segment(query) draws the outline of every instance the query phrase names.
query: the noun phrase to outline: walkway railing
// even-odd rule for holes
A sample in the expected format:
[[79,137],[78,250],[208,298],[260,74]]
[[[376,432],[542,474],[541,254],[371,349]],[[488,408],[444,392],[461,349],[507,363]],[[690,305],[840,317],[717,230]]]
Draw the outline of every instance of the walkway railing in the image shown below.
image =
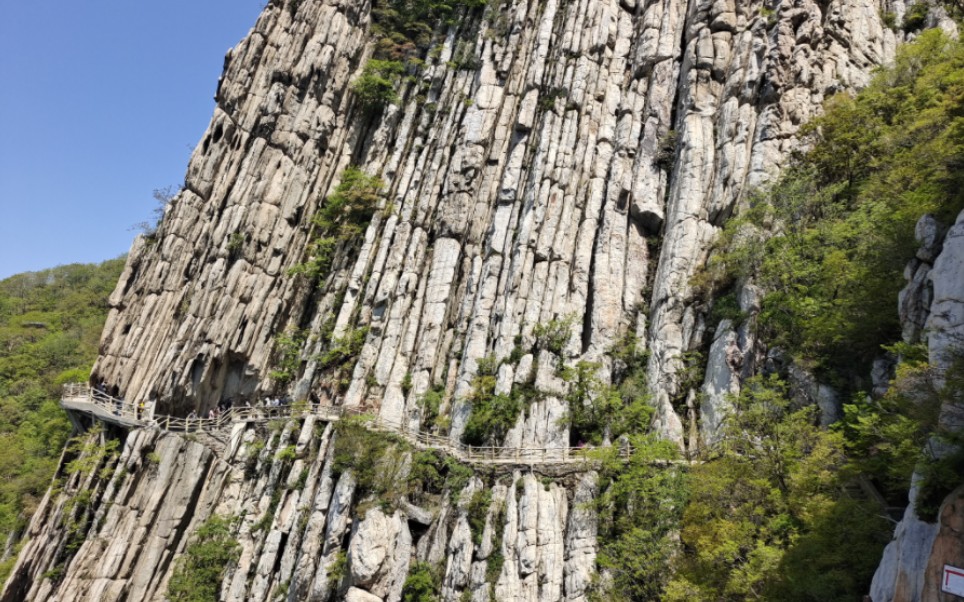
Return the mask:
[[[182,433],[224,431],[239,422],[264,422],[272,420],[312,415],[323,421],[336,421],[351,416],[369,415],[362,409],[318,404],[290,404],[272,407],[231,407],[215,418],[185,418],[166,415],[152,415],[153,408],[110,396],[85,384],[69,384],[64,386],[61,404],[65,408],[85,412],[103,420],[113,422],[126,428],[133,424]],[[392,433],[401,437],[419,448],[440,450],[467,463],[486,464],[523,465],[568,463],[577,464],[595,462],[589,447],[485,447],[469,446],[446,437],[410,429],[406,423],[390,421],[376,415],[364,423],[368,428]],[[629,447],[621,447],[621,455],[628,458],[632,451]],[[670,464],[690,462],[680,461]]]

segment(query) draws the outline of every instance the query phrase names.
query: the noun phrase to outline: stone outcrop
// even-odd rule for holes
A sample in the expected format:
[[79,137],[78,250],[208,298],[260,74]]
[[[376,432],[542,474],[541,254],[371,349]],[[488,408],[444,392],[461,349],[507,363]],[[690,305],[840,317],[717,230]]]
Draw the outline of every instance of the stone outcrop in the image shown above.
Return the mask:
[[[901,292],[900,305],[905,340],[911,343],[926,339],[930,363],[933,367],[931,378],[934,389],[939,391],[946,383],[945,374],[959,360],[964,338],[964,211],[953,226],[947,232],[933,217],[926,216],[917,224],[916,235],[921,248],[905,273],[909,285]],[[961,487],[951,493],[942,504],[935,523],[924,522],[915,515],[914,502],[918,494],[919,478],[915,477],[910,494],[910,504],[885,551],[873,581],[871,595],[874,602],[927,602],[947,599],[939,588],[944,563],[961,566],[964,523],[964,504]],[[940,411],[939,428],[958,433],[964,429],[964,403],[954,396],[946,396]],[[928,447],[938,456],[952,451],[944,445],[936,444]]]

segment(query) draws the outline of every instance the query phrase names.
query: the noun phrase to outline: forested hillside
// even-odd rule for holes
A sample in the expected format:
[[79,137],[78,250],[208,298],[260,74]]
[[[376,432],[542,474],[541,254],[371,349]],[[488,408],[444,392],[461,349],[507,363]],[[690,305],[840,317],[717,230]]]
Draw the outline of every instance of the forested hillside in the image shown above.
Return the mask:
[[[706,268],[697,278],[718,316],[738,323],[749,318],[738,309],[735,292],[752,282],[763,291],[756,329],[771,346],[762,376],[745,384],[723,428],[719,443],[707,449],[706,462],[690,471],[688,502],[680,518],[682,549],[666,597],[673,600],[857,600],[867,590],[882,549],[893,531],[884,505],[905,506],[913,470],[922,477],[915,513],[932,522],[942,499],[963,481],[964,457],[960,451],[936,459],[923,454],[928,438],[960,443],[960,434],[940,430],[937,418],[942,402],[960,398],[964,386],[959,367],[946,371],[942,388],[933,386],[920,324],[898,308],[898,294],[905,285],[905,267],[932,258],[933,236],[917,224],[926,213],[933,217],[923,222],[939,234],[954,222],[964,203],[964,46],[933,29],[901,49],[893,66],[882,70],[858,96],[838,95],[827,102],[825,115],[807,125],[811,145],[771,187],[752,195],[744,214],[728,223]],[[845,405],[842,420],[827,428],[820,427],[817,406],[800,407],[787,373],[807,371],[833,386]],[[890,386],[870,381],[874,361],[892,371]]]
[[87,380],[91,364],[96,357],[99,338],[107,312],[107,299],[116,283],[125,261],[121,258],[96,265],[76,264],[16,275],[0,282],[0,536],[5,544],[0,569],[0,583],[6,579],[20,533],[47,488],[70,431],[70,424],[58,405],[59,389],[62,383]]

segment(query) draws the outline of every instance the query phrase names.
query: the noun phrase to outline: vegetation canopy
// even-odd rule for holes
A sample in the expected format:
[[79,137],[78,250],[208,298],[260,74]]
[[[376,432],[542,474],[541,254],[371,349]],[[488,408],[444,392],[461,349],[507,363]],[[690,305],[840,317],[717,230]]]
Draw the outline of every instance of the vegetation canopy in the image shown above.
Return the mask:
[[[69,265],[38,272],[15,275],[0,282],[0,539],[16,542],[48,487],[70,432],[70,424],[58,404],[63,383],[88,380],[108,308],[107,300],[123,268],[123,258],[96,265]],[[16,555],[0,564],[0,582],[5,581]]]

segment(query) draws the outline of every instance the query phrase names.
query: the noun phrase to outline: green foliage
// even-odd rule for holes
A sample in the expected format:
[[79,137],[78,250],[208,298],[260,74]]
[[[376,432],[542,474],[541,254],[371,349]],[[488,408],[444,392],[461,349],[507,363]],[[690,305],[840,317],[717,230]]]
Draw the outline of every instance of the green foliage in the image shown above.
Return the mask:
[[719,444],[713,448],[706,462],[692,468],[689,502],[684,512],[680,534],[684,549],[676,564],[677,572],[666,590],[666,600],[734,601],[755,599],[774,600],[854,600],[866,591],[884,544],[890,539],[890,525],[879,516],[883,511],[875,503],[848,496],[842,435],[815,427],[817,408],[792,409],[787,398],[785,385],[774,378],[749,381],[740,396],[735,398]]
[[423,450],[413,454],[411,469],[408,475],[408,484],[410,493],[417,496],[423,493],[434,494],[441,494],[447,490],[452,496],[459,494],[465,487],[474,474],[473,470],[452,457],[437,450]]
[[909,361],[898,366],[897,375],[883,398],[874,399],[862,393],[855,394],[852,404],[844,404],[844,416],[838,428],[844,434],[846,449],[856,470],[877,482],[894,502],[899,503],[906,495],[906,489],[915,468],[923,458],[923,446],[937,425],[940,399],[931,385],[929,366],[923,362]]
[[665,135],[660,138],[656,151],[654,160],[654,164],[658,169],[668,170],[672,168],[675,160],[678,137],[678,133],[674,130],[669,130]]
[[473,542],[476,546],[481,545],[488,512],[492,502],[492,490],[484,487],[474,492],[466,508],[467,517]]
[[548,111],[554,108],[558,99],[565,98],[568,94],[568,89],[557,87],[542,89],[538,102],[538,108],[543,111]]
[[893,30],[897,30],[897,16],[895,12],[889,11],[881,11],[880,16],[882,22],[886,28]]
[[297,329],[288,331],[276,337],[274,347],[274,368],[269,375],[279,387],[284,387],[297,376],[301,366],[301,352],[307,337],[306,332]]
[[276,488],[272,493],[268,508],[258,520],[252,524],[250,528],[252,532],[265,531],[269,530],[274,520],[275,514],[280,504],[283,492],[280,488]]
[[[411,448],[405,441],[384,432],[377,432],[366,428],[364,417],[350,417],[336,423],[333,462],[333,473],[339,475],[350,470],[355,480],[355,499],[361,501],[370,498],[387,510],[391,509],[407,491],[406,468],[406,456]],[[359,512],[364,512],[366,506],[359,506]]]
[[562,372],[562,378],[570,384],[567,399],[569,411],[568,420],[574,435],[581,441],[599,446],[606,439],[615,439],[623,435],[644,433],[650,424],[653,410],[649,402],[649,396],[645,389],[645,382],[636,382],[640,375],[634,372],[621,386],[606,386],[598,379],[599,364],[581,361],[573,367],[566,366]]
[[735,289],[727,294],[714,298],[708,320],[710,324],[716,324],[725,319],[730,320],[734,327],[738,327],[747,317],[740,308]]
[[634,451],[626,462],[616,448],[604,448],[596,452],[601,461],[600,482],[601,493],[594,502],[599,518],[599,551],[596,564],[610,574],[611,581],[604,591],[595,593],[594,599],[616,601],[660,600],[663,587],[669,576],[670,562],[678,547],[674,541],[687,495],[687,479],[683,468],[664,463],[678,458],[678,451],[672,443],[660,440],[653,435],[637,434],[628,437]]
[[168,599],[172,602],[206,602],[219,598],[220,586],[225,573],[240,557],[241,547],[233,533],[233,519],[213,515],[198,528],[185,552],[176,562],[175,569],[168,585]]
[[918,1],[907,8],[902,25],[904,30],[909,31],[917,31],[925,27],[929,8],[929,2],[925,1]]
[[[0,540],[7,541],[12,532],[14,542],[18,539],[44,494],[57,467],[59,456],[69,437],[70,424],[58,403],[61,385],[68,382],[86,381],[97,352],[100,335],[108,309],[107,301],[123,267],[124,259],[116,259],[97,265],[69,265],[39,272],[19,274],[0,281]],[[9,562],[0,567],[0,583],[6,579]]]
[[[476,56],[475,44],[469,42],[465,40],[459,40],[456,44],[452,59],[447,66],[452,69],[459,70],[475,70],[481,65]],[[467,106],[471,106],[473,100],[467,97],[462,100]]]
[[374,0],[371,13],[373,22],[372,31],[378,39],[375,51],[376,58],[395,60],[411,59],[427,50],[432,40],[433,31],[440,25],[455,24],[457,16],[461,11],[472,10],[485,5],[485,0]]
[[575,320],[575,316],[570,315],[563,318],[551,320],[547,323],[536,324],[532,331],[535,338],[535,346],[537,349],[550,351],[556,355],[561,356],[570,338]]
[[954,434],[945,433],[937,437],[945,444],[949,444],[949,451],[939,457],[927,455],[918,467],[918,471],[921,476],[920,487],[915,504],[915,511],[920,519],[930,522],[936,522],[941,505],[947,496],[962,483],[964,472],[964,437],[960,433]]
[[232,260],[236,259],[240,256],[246,241],[246,236],[241,232],[234,232],[228,237],[227,248],[229,256]]
[[106,462],[110,462],[118,457],[117,449],[119,445],[119,440],[111,438],[104,439],[103,434],[103,427],[99,425],[80,436],[71,439],[66,447],[67,458],[71,458],[65,466],[65,473],[69,475],[88,475]]
[[404,583],[402,594],[402,602],[436,602],[440,599],[441,587],[441,577],[439,569],[426,562],[415,562],[411,567]]
[[294,445],[288,445],[279,451],[276,456],[276,459],[281,462],[291,462],[295,460],[296,456],[296,449]]
[[495,394],[495,387],[499,363],[493,355],[479,360],[477,375],[473,381],[473,389],[468,399],[473,407],[462,436],[462,441],[467,444],[479,446],[488,445],[500,445],[509,429],[514,425],[525,405],[525,391],[518,387],[508,394]]
[[357,167],[348,167],[342,174],[340,183],[327,198],[324,205],[313,219],[314,224],[324,232],[338,231],[342,236],[356,236],[362,233],[374,214],[384,187],[382,180],[376,176],[370,176]]
[[[499,502],[493,510],[492,523],[492,550],[487,558],[486,569],[486,581],[492,588],[497,582],[503,568],[505,560],[502,549],[503,545],[503,538],[506,522],[506,510],[504,502]],[[490,590],[490,598],[494,600],[494,592]]]
[[[921,476],[915,510],[921,520],[934,521],[943,498],[961,483],[961,476],[964,472],[964,447],[961,435],[944,429],[939,425],[939,415],[942,405],[954,403],[964,391],[964,360],[956,360],[944,374],[944,386],[938,390],[933,384],[933,371],[927,363],[914,356],[915,350],[904,345],[905,361],[897,366],[896,375],[883,398],[874,399],[862,394],[855,395],[853,403],[844,406],[844,418],[839,427],[844,436],[853,469],[878,484],[886,498],[898,506],[906,499],[906,489],[914,472]],[[942,454],[933,454],[932,449],[946,449]]]
[[398,99],[395,89],[401,75],[404,71],[404,65],[400,62],[374,59],[370,59],[364,68],[361,76],[352,84],[352,88],[358,100],[367,110],[378,111],[390,104],[396,103]]
[[152,195],[156,203],[152,211],[152,215],[151,219],[140,222],[133,225],[132,229],[140,230],[149,244],[156,242],[158,233],[158,229],[165,213],[166,209],[181,191],[173,186],[169,186],[162,189],[154,189]]
[[350,383],[348,376],[358,355],[361,351],[368,333],[368,327],[348,330],[344,336],[333,340],[326,351],[318,359],[319,367],[324,370],[335,370],[345,375],[339,383],[340,390],[345,390]]
[[347,553],[343,550],[339,550],[336,554],[335,558],[332,563],[328,568],[326,574],[329,584],[336,585],[342,581],[347,573]]
[[914,225],[924,213],[933,213],[948,223],[964,205],[964,88],[964,46],[936,31],[928,31],[900,49],[893,67],[882,70],[856,98],[841,94],[827,101],[825,114],[804,127],[812,149],[796,161],[773,186],[751,198],[749,210],[727,224],[718,243],[719,252],[693,282],[697,289],[724,290],[737,280],[756,279],[766,293],[760,318],[763,337],[814,367],[823,376],[830,374],[865,373],[882,345],[899,337],[899,323],[892,303],[903,284],[902,271],[915,252]]
[[358,168],[353,166],[345,169],[341,176],[341,180],[312,219],[313,231],[308,250],[309,260],[290,269],[291,274],[303,274],[313,281],[322,278],[330,269],[339,248],[352,244],[364,231],[375,214],[378,203],[384,188],[384,183],[380,178],[368,175]]
[[444,395],[445,391],[444,386],[435,386],[424,394],[418,402],[422,410],[421,422],[423,430],[430,430],[438,426],[439,412],[444,399]]

